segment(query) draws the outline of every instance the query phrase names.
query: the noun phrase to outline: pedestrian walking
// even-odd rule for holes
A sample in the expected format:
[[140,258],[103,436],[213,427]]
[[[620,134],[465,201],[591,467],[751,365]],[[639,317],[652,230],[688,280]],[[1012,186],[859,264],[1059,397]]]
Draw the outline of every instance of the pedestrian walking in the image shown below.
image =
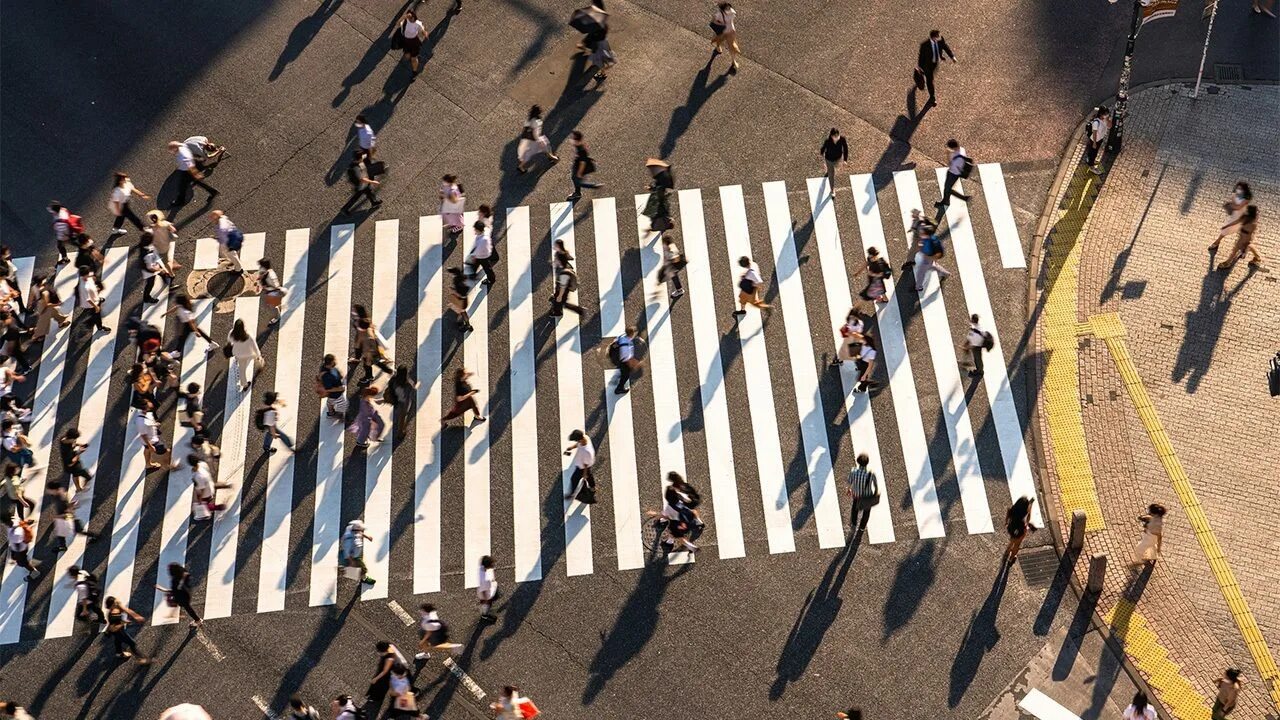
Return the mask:
[[425,28],[413,10],[408,10],[400,20],[392,45],[402,50],[403,59],[408,60],[413,74],[416,76],[420,70],[420,55],[426,33]]
[[848,147],[847,140],[843,137],[838,128],[833,127],[817,153],[823,161],[829,190],[833,196],[836,185],[836,174],[837,168],[847,163],[848,159]]
[[542,107],[533,104],[530,109],[526,120],[522,127],[517,148],[518,161],[517,168],[518,172],[522,174],[528,171],[528,165],[536,157],[541,154],[546,154],[549,160],[556,163],[560,160],[552,151],[550,142],[543,132],[543,126]]
[[935,75],[937,67],[948,58],[954,63],[958,62],[956,56],[946,42],[940,31],[935,29],[930,31],[929,38],[920,44],[917,63],[915,70],[923,77],[925,87],[928,92],[928,98],[924,107],[937,106],[935,87]]
[[487,225],[481,221],[476,221],[473,226],[475,237],[471,253],[466,263],[471,266],[473,274],[479,275],[479,268],[484,270],[485,278],[482,282],[487,286],[492,286],[496,281],[496,273],[493,267],[498,257]]
[[189,297],[181,292],[173,297],[173,307],[168,310],[165,315],[174,315],[178,324],[178,333],[177,342],[173,349],[179,354],[185,351],[186,342],[193,333],[207,342],[206,354],[210,354],[221,345],[213,340],[209,334],[199,327],[196,317],[196,312]]
[[677,299],[685,294],[680,274],[687,264],[686,260],[679,247],[671,237],[664,234],[661,239],[662,245],[662,263],[658,270],[658,283],[669,283],[671,289],[669,295],[672,300]]
[[474,422],[481,423],[488,419],[482,415],[476,397],[480,391],[472,386],[469,379],[473,374],[464,367],[458,367],[454,375],[454,389],[455,401],[453,406],[441,419],[442,426],[447,425],[448,421],[461,416],[467,411],[471,411],[474,415]]
[[479,562],[476,596],[481,620],[490,623],[494,622],[497,618],[492,611],[492,605],[499,595],[499,588],[495,573],[495,564],[493,558],[488,555],[483,555]]
[[255,424],[263,433],[263,453],[275,454],[278,450],[274,446],[274,442],[277,438],[291,453],[295,452],[293,441],[286,433],[279,429],[278,424],[281,418],[284,401],[280,399],[275,391],[264,392],[264,405],[255,412]]
[[914,249],[914,277],[917,294],[925,291],[928,274],[931,270],[937,273],[940,283],[950,277],[951,273],[938,262],[945,254],[945,248],[941,239],[937,234],[935,225],[931,223],[922,226],[922,234]]
[[[66,575],[73,585],[76,595],[76,610],[75,615],[78,619],[85,620],[93,618],[97,624],[106,625],[107,619],[101,604],[101,587],[96,576],[90,572],[82,570],[78,565],[73,564],[67,568]],[[95,624],[94,629],[96,635],[97,629]]]
[[418,712],[416,696],[413,689],[408,664],[397,660],[391,667],[389,689],[392,702],[385,717],[389,720],[414,720],[421,717]]
[[326,413],[329,418],[340,420],[344,419],[348,404],[346,393],[346,384],[334,354],[326,354],[322,361],[322,365],[314,381],[315,394],[325,399]]
[[864,301],[883,304],[888,302],[886,279],[892,276],[892,269],[888,262],[881,256],[877,247],[872,246],[867,250],[865,263],[854,275],[865,271],[867,275],[867,281],[864,287],[859,293],[859,297]]
[[377,641],[374,646],[378,656],[375,672],[369,684],[363,709],[368,717],[377,718],[390,688],[392,667],[398,662],[403,663],[403,656],[393,644],[387,641]]
[[630,389],[629,385],[633,373],[639,365],[635,350],[635,340],[637,333],[635,326],[626,326],[623,335],[616,337],[609,347],[609,358],[619,372],[619,376],[615,390],[615,394],[626,394]]
[[600,29],[589,34],[586,40],[589,53],[588,59],[590,64],[597,71],[593,77],[597,84],[597,88],[607,77],[607,71],[618,62],[607,38],[609,29],[607,21],[607,12],[602,8],[593,6],[592,10],[600,14],[601,21]]
[[146,215],[149,224],[148,229],[151,233],[153,242],[157,251],[166,261],[172,270],[183,267],[173,259],[173,247],[179,238],[176,226],[167,220],[162,212],[158,210],[151,210]]
[[190,382],[185,389],[179,392],[178,400],[181,404],[179,420],[180,426],[190,428],[197,432],[204,429],[203,423],[204,413],[202,405],[202,389],[200,383]]
[[1237,232],[1237,237],[1230,253],[1226,259],[1217,266],[1217,270],[1229,270],[1246,252],[1252,256],[1247,265],[1253,268],[1261,267],[1263,258],[1257,249],[1255,243],[1258,221],[1258,209],[1256,205],[1249,205],[1245,210]]
[[331,710],[335,720],[358,720],[361,715],[361,711],[356,705],[353,697],[345,693],[334,698],[331,702]]
[[1110,134],[1112,123],[1109,109],[1100,105],[1095,111],[1094,116],[1087,125],[1087,131],[1085,157],[1085,163],[1094,174],[1099,175],[1104,174],[1099,161]]
[[854,360],[864,341],[865,319],[856,307],[852,307],[846,316],[845,322],[839,329],[840,343],[837,349],[836,356],[830,364],[834,367],[839,367],[845,362]]
[[109,202],[109,208],[115,217],[111,236],[122,235],[128,232],[123,226],[126,220],[130,222],[140,231],[145,229],[143,223],[130,207],[129,203],[132,198],[150,199],[149,195],[137,188],[126,173],[115,172],[113,188]]
[[54,200],[49,203],[48,210],[52,218],[52,225],[56,244],[59,254],[58,265],[70,262],[67,248],[74,245],[79,238],[85,231],[83,220],[80,216],[72,213],[58,201]]
[[62,299],[57,292],[52,276],[41,276],[33,279],[31,286],[31,300],[29,306],[37,316],[31,340],[32,343],[40,343],[52,329],[51,324],[56,322],[60,328],[65,328],[71,324],[71,318],[61,311]]
[[297,695],[292,695],[289,701],[289,713],[286,720],[321,720],[321,716],[313,706],[306,704],[302,698]]
[[185,566],[176,562],[168,563],[169,587],[155,585],[156,590],[165,593],[167,604],[174,609],[174,617],[179,617],[181,611],[185,610],[192,619],[189,623],[190,628],[200,628],[203,624],[202,619],[192,606],[191,597],[192,576]]
[[1215,681],[1218,690],[1212,710],[1212,720],[1224,720],[1236,707],[1239,692],[1243,684],[1243,679],[1239,670],[1234,668],[1229,668],[1224,671],[1224,675]]
[[16,310],[0,309],[0,359],[7,358],[13,360],[22,375],[30,373],[34,364],[28,356],[29,347],[26,343],[32,332],[24,326]]
[[1008,565],[1012,565],[1016,561],[1019,550],[1029,532],[1039,530],[1031,522],[1032,508],[1035,502],[1035,497],[1023,496],[1015,500],[1007,511],[1005,520],[1007,532],[1010,538],[1005,550],[1004,557]]
[[366,160],[367,156],[363,149],[355,149],[347,169],[347,177],[352,186],[352,194],[340,210],[341,214],[346,215],[351,213],[362,198],[369,201],[370,211],[379,208],[383,201],[377,197],[376,192],[381,183],[373,179],[369,171]]
[[20,284],[17,268],[13,261],[11,249],[6,245],[0,245],[0,289],[16,306],[16,310],[24,316],[28,311],[28,304],[24,298]]
[[385,430],[385,422],[375,407],[374,402],[380,391],[376,386],[361,387],[357,394],[357,416],[347,430],[355,435],[355,447],[361,449],[366,449],[371,442],[378,443],[382,441]]
[[1150,705],[1147,695],[1141,691],[1135,692],[1135,694],[1129,706],[1123,711],[1122,720],[1158,720],[1158,716],[1155,708]]
[[464,229],[465,193],[462,185],[456,175],[447,174],[442,177],[438,193],[440,200],[440,213],[444,227],[451,233],[460,233]]
[[142,273],[144,278],[143,303],[155,303],[161,300],[154,295],[155,286],[158,278],[170,282],[174,275],[154,246],[152,237],[150,233],[144,233],[137,250],[141,259]]
[[99,333],[111,333],[111,328],[104,326],[102,319],[102,300],[99,293],[99,288],[93,270],[88,267],[82,266],[79,271],[79,281],[77,287],[77,296],[78,306],[82,309],[82,314],[88,318],[87,322],[96,327]]
[[743,268],[743,272],[738,281],[738,298],[739,308],[733,312],[735,316],[742,316],[746,314],[746,306],[751,305],[762,311],[770,309],[771,305],[763,302],[760,296],[763,280],[756,265],[746,256],[741,256],[738,261],[739,267]]
[[369,164],[373,161],[377,145],[377,136],[365,115],[360,114],[355,117],[354,126],[358,146],[365,154],[366,160]]
[[650,181],[647,188],[650,193],[642,214],[650,219],[650,225],[649,232],[661,232],[672,229],[673,225],[670,209],[669,196],[674,187],[674,179],[670,164],[658,158],[647,158],[646,163],[646,169],[650,176]]
[[461,644],[450,642],[448,626],[440,617],[436,607],[430,603],[425,603],[420,606],[418,626],[419,634],[419,651],[415,656],[415,660],[422,661],[430,659],[432,650],[442,650],[451,651],[462,646]]
[[718,3],[717,8],[710,23],[710,27],[715,36],[712,42],[713,48],[713,57],[723,52],[728,52],[731,60],[730,72],[735,73],[739,70],[738,58],[740,50],[737,40],[736,23],[736,10],[727,2]]
[[850,470],[847,480],[849,487],[851,510],[851,528],[855,533],[864,527],[869,520],[872,508],[880,501],[880,490],[877,476],[869,467],[870,459],[866,453],[860,453],[855,460],[855,466]]
[[574,148],[575,156],[571,171],[571,179],[574,191],[565,199],[569,202],[575,202],[581,198],[583,188],[593,189],[602,187],[602,184],[589,181],[585,177],[596,172],[597,168],[595,160],[591,156],[582,132],[574,129],[570,136],[570,142]]
[[531,700],[523,696],[517,687],[508,685],[503,688],[496,701],[490,704],[490,708],[495,714],[496,720],[519,720],[536,717],[540,713]]
[[872,377],[876,364],[878,353],[874,338],[871,333],[863,331],[860,338],[861,342],[857,347],[853,357],[857,373],[857,382],[852,392],[867,392],[874,383]]
[[961,346],[969,352],[973,367],[968,373],[969,377],[980,378],[984,375],[984,361],[983,354],[994,347],[994,336],[980,325],[980,316],[973,313],[970,317],[970,325]]
[[109,595],[105,601],[107,618],[106,629],[106,634],[113,642],[116,652],[116,657],[122,659],[135,656],[139,664],[148,665],[151,661],[149,657],[142,655],[136,643],[126,629],[130,621],[141,623],[145,620],[141,615],[113,597]]
[[449,268],[445,271],[450,277],[448,307],[455,313],[457,329],[463,332],[470,332],[473,328],[469,321],[468,306],[468,296],[474,285],[475,280],[474,276],[465,273],[462,268]]
[[6,515],[4,519],[8,525],[7,536],[8,549],[10,558],[17,566],[26,570],[25,580],[29,582],[37,580],[42,574],[39,569],[40,563],[31,559],[30,554],[31,547],[34,540],[34,529],[31,523],[20,515],[16,519],[11,515]]
[[81,456],[88,446],[80,442],[81,432],[74,426],[67,429],[59,441],[59,452],[63,471],[74,484],[77,492],[82,491],[92,482],[92,477],[83,464]]
[[368,570],[363,558],[365,540],[372,541],[372,537],[366,533],[364,523],[358,519],[353,519],[346,527],[341,539],[341,557],[343,566],[347,569],[347,575],[353,579],[359,579],[363,584],[372,585],[377,581],[368,577]]
[[274,312],[268,324],[277,325],[281,317],[281,306],[287,291],[281,284],[278,276],[273,268],[270,260],[266,258],[259,258],[258,263],[258,270],[255,278],[258,292],[267,306]]
[[1154,564],[1161,554],[1162,546],[1163,522],[1168,509],[1160,503],[1153,503],[1148,506],[1147,512],[1137,518],[1144,528],[1142,537],[1134,550],[1135,560],[1129,564],[1131,568],[1149,564]]
[[77,251],[73,263],[77,269],[87,267],[94,272],[94,283],[100,291],[104,290],[104,284],[101,279],[104,256],[91,236],[85,233],[81,233],[76,240]]
[[962,178],[968,178],[972,172],[973,162],[965,150],[956,139],[952,138],[945,143],[949,153],[948,166],[941,199],[933,204],[938,211],[934,220],[935,224],[941,221],[946,208],[950,205],[952,195],[967,202],[971,199],[970,195],[964,194],[954,189],[954,185]]
[[570,492],[565,495],[566,500],[575,499],[584,504],[594,504],[596,500],[596,483],[592,470],[596,457],[594,445],[589,436],[581,430],[573,430],[568,437],[570,444],[562,453],[567,456],[572,455],[571,464],[573,469],[570,478]]
[[88,544],[96,541],[97,535],[89,531],[76,514],[79,503],[77,499],[69,493],[68,489],[59,482],[50,486],[48,505],[50,513],[54,520],[55,553],[62,553],[68,548],[75,535],[79,534],[85,537]]
[[366,386],[374,379],[373,367],[377,367],[382,373],[393,374],[395,371],[388,358],[389,353],[388,344],[369,319],[363,318],[356,320],[354,353],[353,362],[358,361],[363,365],[364,375],[359,385]]
[[701,497],[697,490],[686,481],[681,474],[675,471],[669,471],[667,475],[667,482],[664,492],[664,504],[662,515],[670,520],[686,519],[691,526],[695,526],[700,529],[705,527],[705,523],[701,518],[698,509],[701,503]]
[[192,511],[193,517],[196,521],[211,519],[214,513],[224,508],[217,503],[216,496],[217,489],[228,487],[228,484],[219,484],[215,482],[208,461],[194,449],[200,445],[193,439],[193,452],[187,456],[188,465],[191,469],[193,489],[192,498]]
[[237,375],[238,386],[241,392],[246,392],[251,387],[258,372],[261,372],[265,364],[259,347],[255,338],[248,333],[243,319],[237,319],[227,337],[224,355],[235,360]]
[[1223,239],[1239,231],[1240,227],[1244,222],[1244,216],[1247,208],[1252,202],[1253,197],[1251,188],[1248,182],[1241,180],[1235,185],[1232,196],[1223,204],[1223,209],[1227,216],[1226,222],[1222,225],[1216,238],[1208,247],[1210,252],[1216,251]]
[[208,218],[215,223],[215,233],[221,259],[219,265],[224,265],[231,271],[242,274],[243,268],[239,256],[244,240],[243,233],[222,210],[212,210]]
[[555,287],[551,300],[552,309],[549,314],[553,317],[559,317],[563,315],[563,309],[567,308],[581,315],[582,309],[580,305],[569,302],[568,297],[570,292],[576,292],[578,285],[578,279],[573,264],[574,257],[568,252],[565,243],[561,240],[555,240],[552,261],[553,274],[555,278]]
[[183,142],[170,141],[167,148],[175,157],[175,161],[178,174],[178,186],[173,200],[168,207],[168,216],[172,219],[174,211],[186,202],[186,195],[191,189],[193,185],[202,189],[208,194],[208,202],[212,202],[220,192],[204,181],[205,176],[200,168],[195,154],[190,146]]
[[418,382],[410,377],[407,366],[402,364],[397,366],[393,375],[383,393],[382,403],[392,405],[392,422],[395,442],[403,440],[406,435],[409,418],[409,413],[416,401],[416,392],[419,386]]
[[136,410],[134,418],[134,425],[138,438],[142,444],[142,449],[148,471],[158,469],[162,466],[155,458],[162,457],[168,453],[168,447],[159,437],[159,425],[154,415],[155,404],[149,399],[144,399],[141,407]]

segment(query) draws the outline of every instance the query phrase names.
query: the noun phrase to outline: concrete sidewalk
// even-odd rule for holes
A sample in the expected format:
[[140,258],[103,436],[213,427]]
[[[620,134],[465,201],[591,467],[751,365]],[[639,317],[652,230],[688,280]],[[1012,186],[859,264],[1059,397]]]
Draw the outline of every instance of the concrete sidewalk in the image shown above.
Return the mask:
[[[1106,553],[1110,562],[1097,609],[1172,718],[1209,718],[1216,679],[1225,667],[1240,667],[1248,681],[1232,718],[1275,718],[1280,699],[1275,658],[1280,638],[1280,562],[1280,535],[1273,526],[1280,504],[1275,458],[1280,457],[1280,402],[1268,396],[1265,375],[1268,360],[1280,346],[1276,213],[1280,208],[1280,88],[1273,86],[1211,86],[1195,100],[1182,83],[1146,88],[1133,95],[1124,149],[1101,180],[1079,167],[1068,174],[1046,234],[1034,316],[1039,367],[1038,428],[1048,471],[1044,486],[1050,513],[1065,536],[1072,509],[1084,509],[1089,515],[1084,554],[1075,571],[1083,584],[1090,554]],[[1224,219],[1222,205],[1239,179],[1250,182],[1261,216],[1257,244],[1268,263],[1251,269],[1242,261],[1227,272],[1214,269],[1232,245],[1229,237],[1215,258],[1206,250]],[[1167,506],[1162,558],[1141,573],[1126,567],[1143,530],[1136,519],[1152,501]]]

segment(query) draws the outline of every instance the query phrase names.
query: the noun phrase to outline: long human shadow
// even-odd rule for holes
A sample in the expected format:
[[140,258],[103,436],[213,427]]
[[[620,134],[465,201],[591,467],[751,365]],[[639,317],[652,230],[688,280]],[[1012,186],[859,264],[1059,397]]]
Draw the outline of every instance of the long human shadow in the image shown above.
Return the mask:
[[1147,202],[1126,246],[1116,254],[1109,276],[1101,292],[1100,302],[1104,304],[1111,300],[1117,292],[1121,291],[1120,283],[1139,236],[1147,218],[1169,166],[1168,163],[1163,163]]
[[871,173],[875,190],[879,191],[890,184],[894,171],[909,170],[916,168],[915,162],[906,162],[912,150],[911,139],[928,109],[912,116],[898,115],[889,133],[889,142],[876,162]]
[[1225,289],[1229,271],[1218,271],[1214,263],[1214,257],[1210,256],[1202,282],[1198,307],[1185,313],[1185,332],[1171,374],[1171,380],[1175,383],[1185,383],[1186,393],[1192,394],[1196,393],[1202,380],[1209,370],[1235,297],[1258,271],[1257,267],[1250,267],[1233,288]]
[[666,574],[667,563],[659,558],[646,563],[634,588],[617,615],[613,628],[601,638],[601,645],[588,669],[590,674],[581,699],[585,705],[591,705],[604,689],[608,682],[640,652],[652,637],[660,619],[661,601],[672,583],[693,568],[693,564],[685,564],[672,574]]
[[835,622],[843,603],[840,593],[859,546],[858,537],[862,531],[856,530],[853,538],[831,561],[820,583],[807,596],[779,656],[775,669],[775,679],[770,688],[769,699],[775,702],[781,698],[788,686],[803,678],[810,663],[821,645],[826,633]]
[[344,103],[354,88],[362,83],[391,51],[391,38],[400,20],[408,9],[416,9],[422,0],[407,0],[394,15],[384,30],[375,38],[357,64],[342,81],[340,90],[330,104],[335,109]]
[[1146,565],[1142,570],[1132,576],[1123,596],[1126,601],[1118,605],[1106,637],[1106,643],[1111,652],[1104,652],[1099,661],[1091,692],[1091,704],[1081,714],[1082,720],[1091,720],[1103,717],[1113,688],[1118,677],[1123,668],[1121,658],[1124,652],[1124,639],[1132,613],[1151,578],[1154,566]]
[[899,562],[891,589],[887,595],[883,610],[882,644],[898,630],[906,626],[917,610],[920,603],[936,578],[936,541],[922,541],[911,554]]
[[[27,709],[35,717],[41,717],[46,702],[56,696],[55,692],[57,688],[68,676],[74,666],[88,651],[93,642],[100,637],[95,628],[95,632],[81,634],[80,638],[65,656],[61,665],[54,671],[49,674],[41,686],[37,688]],[[85,679],[86,675],[81,675],[81,681]],[[73,634],[76,629],[73,624]]]
[[1058,609],[1067,592],[1075,564],[1081,551],[1068,549],[1064,553],[1060,559],[1057,570],[1033,625],[1033,633],[1038,636],[1045,636],[1052,627]]
[[300,687],[304,685],[306,679],[318,665],[318,661],[327,651],[359,599],[360,593],[356,590],[339,612],[335,604],[324,608],[322,617],[305,648],[300,652],[294,662],[281,674],[279,683],[268,706],[273,707],[285,707],[290,696]]
[[170,654],[163,665],[157,668],[153,665],[146,668],[146,672],[137,672],[128,688],[117,694],[102,712],[102,717],[116,717],[115,710],[119,709],[119,717],[127,717],[141,706],[150,693],[170,671],[177,660],[195,636],[195,632],[187,632],[179,646]]
[[708,80],[714,59],[713,55],[698,72],[690,86],[685,103],[673,110],[665,135],[659,146],[659,157],[668,158],[676,147],[678,141],[689,128],[694,119],[711,96],[726,84],[728,77],[727,71],[708,85]]
[[526,43],[525,50],[509,70],[508,77],[513,78],[523,70],[535,59],[540,55],[551,38],[564,31],[568,18],[557,18],[526,0],[510,0],[506,4],[522,14],[536,21],[539,26],[536,36]]
[[[444,712],[452,701],[461,682],[453,673],[447,669],[442,672],[443,682],[440,690],[424,710],[424,717],[438,718],[444,716]],[[469,667],[480,637],[486,626],[483,622],[477,621],[461,652],[454,661],[459,666],[465,669]]]
[[[1079,654],[1084,636],[1090,631],[1099,596],[1095,593],[1085,593],[1078,604],[1076,612],[1067,631],[1067,638],[1060,648],[1051,670],[1051,678],[1060,682],[1068,677]],[[1118,604],[1105,640],[1114,649],[1123,650],[1129,620],[1152,575],[1153,566],[1147,565],[1132,574]]]
[[297,60],[305,49],[314,39],[325,23],[342,5],[343,0],[322,0],[312,14],[300,20],[292,30],[271,71],[268,76],[268,81],[273,82],[280,77],[289,64]]
[[956,707],[972,683],[984,657],[999,642],[1000,634],[997,624],[999,606],[1006,587],[1010,565],[1002,560],[990,591],[981,608],[972,615],[960,647],[957,651],[950,672],[948,707]]

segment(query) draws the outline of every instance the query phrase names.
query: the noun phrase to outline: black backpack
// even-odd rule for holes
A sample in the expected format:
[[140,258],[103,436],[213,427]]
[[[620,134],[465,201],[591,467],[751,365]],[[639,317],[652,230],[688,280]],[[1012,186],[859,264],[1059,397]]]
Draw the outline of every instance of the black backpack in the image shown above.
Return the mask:
[[974,168],[974,163],[972,159],[966,156],[961,156],[964,161],[960,170],[959,177],[966,179],[970,177]]
[[80,580],[84,583],[86,590],[86,596],[89,601],[97,602],[101,596],[101,587],[97,578],[94,574],[88,571],[82,571]]
[[608,347],[608,357],[612,364],[616,366],[621,366],[622,362],[621,355],[621,346],[616,338]]
[[266,430],[265,419],[265,414],[270,408],[266,406],[256,409],[254,416],[254,427],[258,430],[262,431]]
[[981,333],[983,338],[982,347],[986,352],[992,350],[994,346],[994,338],[992,334],[986,330]]

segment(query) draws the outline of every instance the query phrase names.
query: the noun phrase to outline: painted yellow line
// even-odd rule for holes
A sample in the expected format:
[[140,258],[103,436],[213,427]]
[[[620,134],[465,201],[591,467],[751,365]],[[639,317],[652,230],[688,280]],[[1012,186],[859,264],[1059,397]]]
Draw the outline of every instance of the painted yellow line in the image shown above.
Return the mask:
[[1124,382],[1135,409],[1171,482],[1235,622],[1275,706],[1280,710],[1280,671],[1232,572],[1186,473],[1160,420],[1127,348],[1123,323],[1115,312],[1090,317],[1095,334],[1104,340]]
[[1097,531],[1105,528],[1090,463],[1080,403],[1077,333],[1081,324],[1077,320],[1077,287],[1083,235],[1096,194],[1092,187],[1096,182],[1096,177],[1081,165],[1071,180],[1046,244],[1046,273],[1041,330],[1046,356],[1044,364],[1043,405],[1063,509],[1068,516],[1076,509],[1086,512],[1086,531]]
[[1170,659],[1154,631],[1137,611],[1133,600],[1121,599],[1104,615],[1104,620],[1111,628],[1113,635],[1123,643],[1125,651],[1140,670],[1167,710],[1179,720],[1210,720],[1211,709],[1206,699],[1197,692],[1178,664]]

